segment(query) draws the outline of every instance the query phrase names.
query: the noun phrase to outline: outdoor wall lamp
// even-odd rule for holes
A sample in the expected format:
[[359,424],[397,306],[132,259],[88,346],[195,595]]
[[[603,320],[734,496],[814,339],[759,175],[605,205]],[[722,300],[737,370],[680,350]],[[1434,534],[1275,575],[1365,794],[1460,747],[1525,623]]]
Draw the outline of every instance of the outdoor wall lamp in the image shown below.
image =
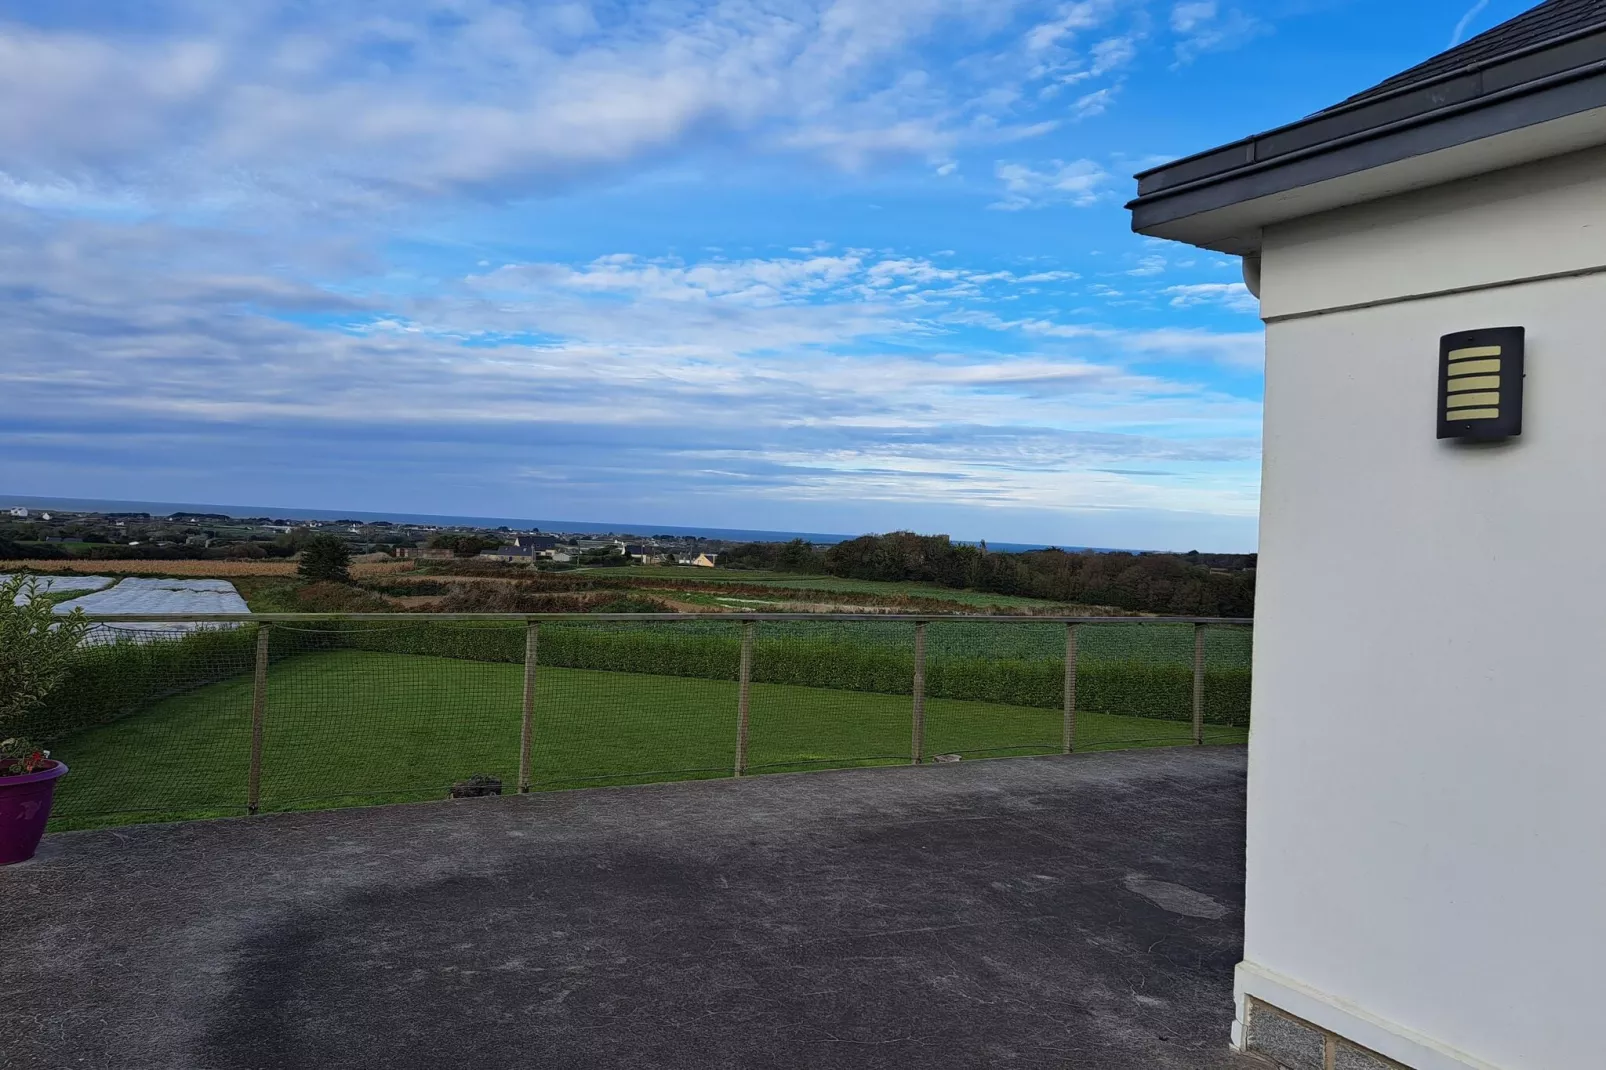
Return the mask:
[[1505,327],[1451,333],[1440,337],[1437,437],[1477,441],[1514,437],[1521,434],[1525,328]]

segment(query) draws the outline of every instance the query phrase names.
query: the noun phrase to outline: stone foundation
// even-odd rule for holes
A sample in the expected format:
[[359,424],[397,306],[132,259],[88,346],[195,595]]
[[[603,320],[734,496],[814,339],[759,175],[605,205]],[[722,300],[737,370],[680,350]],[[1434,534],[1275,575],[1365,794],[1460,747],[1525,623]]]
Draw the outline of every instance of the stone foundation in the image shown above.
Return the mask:
[[1306,1021],[1295,1017],[1253,997],[1245,997],[1244,1049],[1283,1070],[1411,1070],[1402,1064],[1386,1058]]

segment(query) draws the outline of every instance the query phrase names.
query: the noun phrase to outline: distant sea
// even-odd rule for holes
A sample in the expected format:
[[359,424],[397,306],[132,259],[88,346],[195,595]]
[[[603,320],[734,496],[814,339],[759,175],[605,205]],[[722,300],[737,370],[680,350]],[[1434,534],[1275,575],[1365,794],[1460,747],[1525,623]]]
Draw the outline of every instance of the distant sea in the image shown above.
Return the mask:
[[[743,542],[778,542],[799,538],[817,544],[835,544],[857,536],[841,534],[582,521],[495,517],[479,517],[258,506],[67,498],[19,495],[0,495],[0,509],[18,506],[41,510],[56,509],[71,512],[146,512],[158,517],[178,512],[214,513],[234,517],[265,517],[294,520],[332,520],[345,519],[453,527],[536,529],[547,532],[647,536],[659,534]],[[988,541],[990,548],[1002,551],[1019,551],[1044,548],[1045,544],[1017,544]],[[1067,550],[1093,549],[1067,546]]]

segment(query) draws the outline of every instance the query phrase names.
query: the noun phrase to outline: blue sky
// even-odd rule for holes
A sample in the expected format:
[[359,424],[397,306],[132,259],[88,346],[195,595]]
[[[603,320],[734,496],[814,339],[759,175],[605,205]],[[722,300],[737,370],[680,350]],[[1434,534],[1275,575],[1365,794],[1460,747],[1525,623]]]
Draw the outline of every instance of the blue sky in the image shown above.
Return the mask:
[[0,492],[842,532],[911,528],[1000,541],[1214,550],[1253,549],[1259,463],[1262,336],[1235,260],[1131,236],[1125,210],[1134,170],[1304,116],[1521,11],[1521,0],[1076,0],[751,0],[663,2],[0,0]]

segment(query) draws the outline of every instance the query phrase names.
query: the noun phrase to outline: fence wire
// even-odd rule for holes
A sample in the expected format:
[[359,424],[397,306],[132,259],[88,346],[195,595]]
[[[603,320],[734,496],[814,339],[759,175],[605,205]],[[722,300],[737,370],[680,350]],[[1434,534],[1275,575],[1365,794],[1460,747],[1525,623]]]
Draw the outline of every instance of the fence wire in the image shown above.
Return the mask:
[[63,686],[22,730],[72,767],[58,791],[53,828],[447,797],[453,784],[477,775],[497,779],[505,792],[849,766],[1051,753],[1082,750],[1194,743],[1197,700],[1199,743],[1242,742],[1248,728],[1250,628],[1158,622],[1074,625],[1074,709],[1066,705],[1068,624],[1029,619],[843,620],[817,617],[756,621],[714,615],[673,621],[301,621],[212,627],[98,624]]
[[740,623],[715,619],[670,625],[572,621],[539,625],[537,684],[532,737],[532,782],[537,788],[637,782],[731,775],[734,760]]
[[185,625],[160,631],[148,625],[98,624],[87,638],[65,682],[51,695],[49,704],[22,725],[19,734],[43,743],[70,766],[71,776],[58,785],[51,826],[63,828],[117,822],[98,820],[114,815],[135,821],[245,814],[257,626],[197,629]]
[[380,624],[273,625],[269,641],[270,665],[264,702],[259,809],[267,811],[363,802],[371,803],[445,797],[453,783],[477,775],[496,778],[511,789],[517,770],[523,646],[518,628],[473,622]]
[[911,759],[911,706],[914,623],[895,621],[802,621],[753,623],[751,716],[747,771],[760,772],[907,762]]

